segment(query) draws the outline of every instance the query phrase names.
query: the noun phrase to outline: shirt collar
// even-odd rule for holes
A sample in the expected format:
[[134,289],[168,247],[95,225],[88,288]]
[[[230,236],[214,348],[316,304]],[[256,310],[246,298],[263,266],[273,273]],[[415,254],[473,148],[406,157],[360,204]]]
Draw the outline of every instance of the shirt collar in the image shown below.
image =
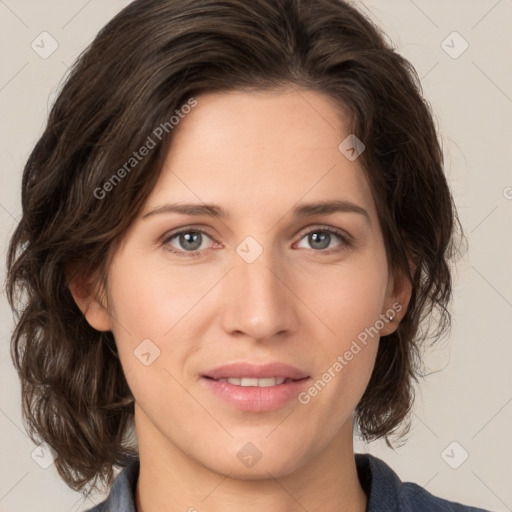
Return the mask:
[[386,512],[393,512],[402,510],[401,505],[401,494],[400,489],[403,484],[396,473],[383,461],[369,454],[355,454],[356,466],[360,483],[367,496],[367,503],[366,512],[377,512],[383,510],[383,504],[386,504]]
[[103,504],[104,508],[93,509],[91,512],[137,512],[135,501],[135,492],[139,473],[140,465],[139,458],[132,460],[117,476],[113,483],[108,497]]

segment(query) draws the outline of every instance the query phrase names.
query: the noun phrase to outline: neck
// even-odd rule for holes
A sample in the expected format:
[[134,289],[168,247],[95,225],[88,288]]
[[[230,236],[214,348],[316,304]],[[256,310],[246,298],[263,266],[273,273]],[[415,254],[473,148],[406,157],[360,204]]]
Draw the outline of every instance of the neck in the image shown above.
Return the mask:
[[[317,512],[365,512],[367,499],[358,479],[353,448],[352,425],[350,421],[328,447],[303,466],[282,476],[275,476],[268,473],[268,478],[256,480],[238,479],[216,472],[194,460],[158,432],[152,432],[145,423],[147,419],[136,416],[136,421],[140,458],[140,471],[136,491],[137,512],[166,512],[172,510],[180,510],[190,512],[230,512],[235,511],[254,512],[264,510],[271,512]],[[140,428],[142,422],[145,428]]]

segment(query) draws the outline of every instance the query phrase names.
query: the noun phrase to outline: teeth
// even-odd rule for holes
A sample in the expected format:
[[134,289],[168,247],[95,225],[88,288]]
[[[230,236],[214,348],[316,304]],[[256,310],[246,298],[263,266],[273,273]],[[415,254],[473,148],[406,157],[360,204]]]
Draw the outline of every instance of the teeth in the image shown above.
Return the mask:
[[[241,378],[241,381],[239,385],[243,387],[256,386],[258,386],[259,382],[259,379],[255,378]],[[229,378],[228,381],[229,383]]]
[[269,378],[226,378],[216,379],[220,382],[227,382],[231,384],[240,386],[245,387],[269,387],[279,385],[285,382],[286,379],[281,377],[271,377]]

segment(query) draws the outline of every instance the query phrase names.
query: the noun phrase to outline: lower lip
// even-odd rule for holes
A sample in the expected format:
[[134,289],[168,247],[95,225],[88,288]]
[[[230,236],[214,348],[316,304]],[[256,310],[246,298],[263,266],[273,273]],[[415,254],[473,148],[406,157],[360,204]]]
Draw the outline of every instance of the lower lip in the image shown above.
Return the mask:
[[274,386],[264,387],[247,387],[235,385],[228,382],[220,382],[203,376],[202,380],[207,387],[217,395],[240,410],[260,412],[271,411],[280,408],[292,399],[296,398],[305,385],[309,378],[289,382]]

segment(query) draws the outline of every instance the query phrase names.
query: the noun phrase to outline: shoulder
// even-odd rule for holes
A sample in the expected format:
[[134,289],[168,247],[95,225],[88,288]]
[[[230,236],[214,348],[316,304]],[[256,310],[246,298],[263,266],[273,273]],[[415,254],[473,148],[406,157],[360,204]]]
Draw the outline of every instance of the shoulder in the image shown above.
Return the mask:
[[407,482],[402,484],[403,498],[404,503],[410,508],[415,507],[414,510],[418,510],[418,507],[423,506],[425,510],[436,510],[440,512],[489,512],[482,509],[450,501],[434,496],[423,488],[414,483]]
[[396,512],[430,512],[434,510],[440,512],[490,512],[481,509],[446,500],[435,496],[417,484],[409,482],[402,482],[396,473],[383,461],[369,454],[356,454],[356,464],[360,481],[368,496],[368,503],[367,512]]

